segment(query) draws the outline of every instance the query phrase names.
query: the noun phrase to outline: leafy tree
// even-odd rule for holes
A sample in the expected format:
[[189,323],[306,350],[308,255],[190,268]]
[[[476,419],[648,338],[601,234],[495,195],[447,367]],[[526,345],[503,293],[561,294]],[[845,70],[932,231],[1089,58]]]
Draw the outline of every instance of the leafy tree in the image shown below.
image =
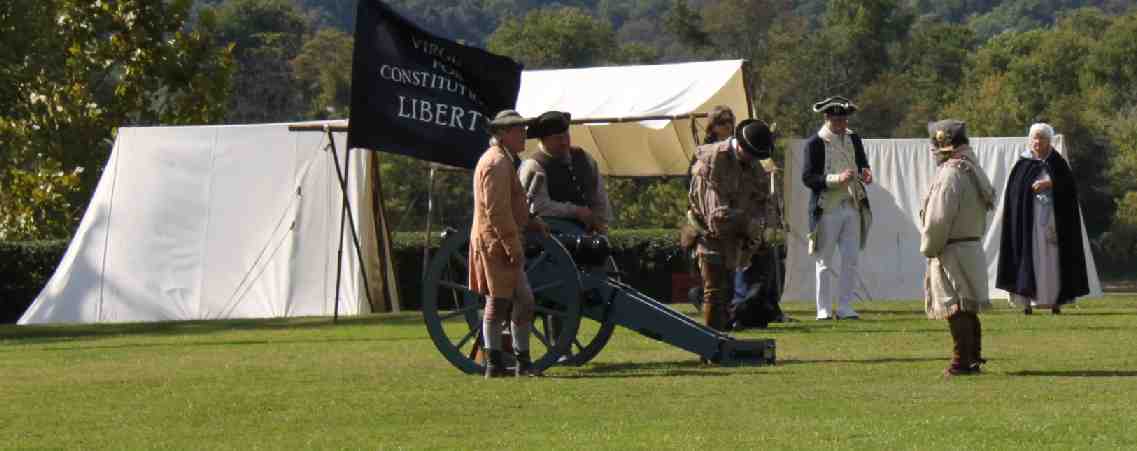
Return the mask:
[[888,44],[898,42],[906,37],[913,19],[912,15],[899,6],[896,0],[835,0],[830,2],[826,15],[824,32],[829,38],[827,42],[830,60],[828,66],[838,75],[830,81],[830,88],[834,94],[841,92],[847,95],[856,95],[858,91],[869,84],[892,63],[888,50]]
[[304,91],[304,97],[310,100],[304,102],[310,106],[307,116],[314,118],[347,117],[350,104],[351,71],[346,69],[351,67],[353,43],[352,36],[329,27],[319,31],[305,42],[297,57],[291,61],[293,73],[299,85]]
[[66,237],[75,226],[109,153],[116,127],[126,125],[208,123],[221,119],[231,70],[230,49],[211,40],[216,24],[211,14],[201,14],[193,31],[188,29],[191,0],[121,0],[116,2],[77,0],[17,0],[0,3],[0,91],[7,99],[0,108],[0,193],[0,240]]
[[808,29],[807,19],[799,17],[789,17],[772,26],[767,36],[769,48],[775,49],[758,69],[760,82],[756,88],[754,100],[760,116],[774,118],[779,125],[779,129],[784,136],[807,136],[815,132],[821,120],[809,109],[812,103],[825,96],[836,92],[832,85],[836,75],[831,65],[829,38],[826,34],[813,32]]
[[219,35],[221,40],[232,44],[237,70],[230,93],[226,121],[238,123],[286,121],[302,118],[305,108],[302,95],[289,63],[299,52],[309,29],[309,20],[291,0],[228,0],[208,10],[217,17]]
[[511,57],[523,63],[529,69],[580,67],[599,65],[609,60],[616,45],[614,32],[608,23],[595,18],[582,9],[570,7],[537,10],[529,13],[521,20],[508,19],[488,38],[488,49],[493,52]]
[[1133,257],[1137,254],[1137,191],[1128,191],[1118,200],[1116,212],[1110,230],[1102,235],[1100,250],[1105,256],[1105,272],[1110,273],[1124,272],[1128,276],[1134,275]]
[[[1101,26],[1102,17],[1093,17],[1093,25],[1102,31],[1099,45],[1095,46],[1088,58],[1086,66],[1089,82],[1108,89],[1111,95],[1108,107],[1122,110],[1137,107],[1137,71],[1137,11],[1128,15],[1119,17],[1106,27]],[[1073,23],[1085,15],[1071,17]]]
[[708,35],[702,28],[702,16],[696,11],[688,7],[687,0],[674,0],[673,4],[664,17],[664,28],[670,33],[678,38],[680,42],[694,48],[701,48],[710,44],[710,39]]

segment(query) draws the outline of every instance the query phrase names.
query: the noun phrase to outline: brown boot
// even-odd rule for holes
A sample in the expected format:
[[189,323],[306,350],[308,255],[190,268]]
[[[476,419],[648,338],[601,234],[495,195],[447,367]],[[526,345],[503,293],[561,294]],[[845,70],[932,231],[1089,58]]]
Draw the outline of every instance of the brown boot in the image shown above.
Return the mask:
[[980,372],[982,365],[988,362],[982,356],[982,339],[981,322],[977,314],[973,312],[969,314],[972,327],[972,362],[971,367],[974,372]]
[[722,305],[717,303],[709,303],[704,301],[702,308],[702,312],[705,325],[717,331],[721,331],[724,330],[725,317]]
[[724,297],[728,296],[731,291],[727,272],[722,264],[709,261],[704,257],[700,259],[700,264],[703,281],[703,295],[702,312],[705,325],[715,330],[721,331],[725,329],[726,324],[725,303]]
[[970,361],[971,357],[971,350],[970,346],[972,339],[969,323],[966,313],[962,312],[958,312],[948,317],[949,329],[951,333],[953,341],[953,346],[952,359],[948,368],[945,369],[944,374],[947,377],[967,374],[971,373]]

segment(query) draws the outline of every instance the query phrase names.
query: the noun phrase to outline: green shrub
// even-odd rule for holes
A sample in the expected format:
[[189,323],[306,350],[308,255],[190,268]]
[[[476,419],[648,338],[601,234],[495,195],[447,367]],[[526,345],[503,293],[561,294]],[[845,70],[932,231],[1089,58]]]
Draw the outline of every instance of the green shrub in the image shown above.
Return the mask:
[[[623,275],[623,280],[652,298],[665,302],[670,302],[672,262],[679,271],[684,270],[686,264],[683,260],[671,261],[672,256],[679,252],[677,231],[668,229],[633,229],[629,230],[613,230],[610,235],[614,258]],[[400,232],[394,234],[393,258],[398,276],[398,283],[403,309],[419,309],[421,305],[423,241],[423,232]],[[436,250],[439,240],[436,231],[431,239],[432,251]]]
[[46,241],[0,242],[0,323],[15,323],[42,289],[55,270],[68,246],[68,240],[44,240]]
[[1134,262],[1137,258],[1137,192],[1129,191],[1118,201],[1113,222],[1108,231],[1102,234],[1098,242],[1095,257],[1100,257],[1101,262],[1098,263],[1099,272],[1107,276],[1135,276]]

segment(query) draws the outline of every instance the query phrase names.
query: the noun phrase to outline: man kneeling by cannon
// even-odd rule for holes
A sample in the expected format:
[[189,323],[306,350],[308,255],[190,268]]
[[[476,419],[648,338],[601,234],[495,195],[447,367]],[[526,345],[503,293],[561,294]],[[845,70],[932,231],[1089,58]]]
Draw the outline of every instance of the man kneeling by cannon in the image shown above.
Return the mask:
[[771,128],[762,121],[751,119],[742,122],[737,126],[734,138],[698,147],[696,151],[696,160],[692,168],[689,195],[688,226],[684,235],[685,245],[694,245],[703,282],[702,314],[706,325],[716,330],[726,330],[729,321],[727,305],[732,295],[732,279],[735,269],[749,262],[755,244],[761,241],[765,226],[765,214],[768,194],[764,189],[769,186],[768,176],[758,161],[770,157],[774,140]]

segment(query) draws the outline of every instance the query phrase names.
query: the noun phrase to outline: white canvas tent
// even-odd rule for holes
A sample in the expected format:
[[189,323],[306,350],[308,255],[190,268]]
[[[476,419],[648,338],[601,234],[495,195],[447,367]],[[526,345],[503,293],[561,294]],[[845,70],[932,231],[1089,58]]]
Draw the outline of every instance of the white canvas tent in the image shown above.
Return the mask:
[[[325,150],[329,139],[322,133],[289,133],[287,124],[262,125],[130,128],[120,129],[111,155],[81,224],[54,275],[18,323],[117,322],[328,315],[335,311],[335,284],[342,195],[331,153]],[[382,216],[375,213],[371,187],[370,152],[355,151],[351,162],[349,194],[376,310],[398,303],[393,287],[383,286],[383,280],[394,280],[392,269],[378,253],[390,250],[377,241],[376,225],[382,225]],[[349,315],[371,311],[350,233],[345,235],[339,313]],[[345,136],[337,137],[339,164],[343,166]]]
[[[920,253],[919,215],[923,197],[929,188],[935,172],[935,165],[926,139],[869,139],[864,141],[866,156],[874,172],[875,183],[869,186],[868,192],[874,220],[866,247],[860,257],[857,293],[859,299],[888,300],[923,299],[923,276],[927,261]],[[795,141],[787,148],[784,180],[785,212],[788,227],[786,271],[783,300],[813,300],[815,291],[814,259],[807,254],[808,210],[809,192],[801,181],[804,141]],[[972,138],[971,142],[981,165],[996,188],[999,201],[995,211],[988,217],[991,225],[982,242],[988,262],[989,292],[992,298],[1007,298],[1007,293],[994,287],[1001,230],[1003,188],[1019,153],[1025,149],[1025,138]],[[1083,238],[1091,296],[1102,296],[1101,285],[1083,224]],[[1053,144],[1060,152],[1065,153],[1064,141],[1059,135]]]

